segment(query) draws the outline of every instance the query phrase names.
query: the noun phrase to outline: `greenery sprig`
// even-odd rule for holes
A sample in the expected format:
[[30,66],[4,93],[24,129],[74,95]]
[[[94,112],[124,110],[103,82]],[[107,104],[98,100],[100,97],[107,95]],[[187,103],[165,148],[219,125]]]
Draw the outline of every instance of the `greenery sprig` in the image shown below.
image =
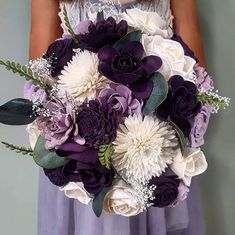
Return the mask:
[[99,152],[98,154],[100,163],[108,169],[112,168],[111,167],[111,155],[112,155],[114,151],[113,145],[111,142],[110,144],[102,145],[99,147]]
[[33,150],[30,148],[22,147],[18,146],[5,142],[1,142],[4,146],[12,151],[17,152],[15,153],[20,153],[20,154],[33,156]]
[[65,27],[66,26],[68,31],[72,38],[75,44],[78,45],[79,43],[78,38],[77,40],[76,35],[72,27],[69,19],[67,10],[65,6],[64,6],[63,10],[63,14],[65,23]]
[[0,60],[0,65],[5,66],[5,67],[8,71],[12,71],[12,72],[21,76],[22,77],[24,77],[27,81],[30,80],[34,83],[32,84],[39,86],[46,91],[51,89],[48,84],[43,83],[39,77],[33,73],[33,71],[28,67],[24,65],[23,66],[18,63],[13,62],[9,61],[3,62],[5,61]]
[[198,100],[203,104],[206,105],[212,106],[214,108],[214,112],[217,113],[219,109],[224,109],[228,107],[230,102],[230,98],[220,96],[218,93],[218,91],[214,92],[215,91],[209,91],[205,92],[199,92],[197,95]]

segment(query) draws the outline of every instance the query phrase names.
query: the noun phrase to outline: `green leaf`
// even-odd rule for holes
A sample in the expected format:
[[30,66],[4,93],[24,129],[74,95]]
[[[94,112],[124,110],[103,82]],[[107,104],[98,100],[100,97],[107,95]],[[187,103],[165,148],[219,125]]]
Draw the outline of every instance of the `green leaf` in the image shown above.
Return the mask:
[[134,41],[140,41],[142,33],[140,32],[142,31],[133,31],[135,32],[131,32],[127,34],[116,43],[115,43],[113,47],[118,50],[121,50],[126,43]]
[[5,66],[5,67],[8,71],[12,71],[14,74],[18,74],[19,76],[24,77],[27,81],[30,80],[32,81],[34,85],[39,86],[46,91],[51,89],[51,87],[49,87],[49,85],[43,83],[40,78],[36,75],[35,75],[31,69],[24,65],[23,66],[17,63],[9,61],[3,62],[5,61],[0,60],[0,65]]
[[2,141],[1,143],[7,148],[12,151],[15,151],[16,153],[20,153],[24,155],[28,155],[33,156],[33,150],[30,148],[22,147],[18,146],[5,142]]
[[112,143],[105,145],[101,145],[99,148],[99,152],[98,154],[100,163],[108,169],[112,168],[111,167],[111,155],[112,155],[114,151]]
[[110,188],[111,187],[105,187],[95,198],[93,201],[92,206],[92,208],[94,212],[97,217],[100,217],[102,213],[104,200],[106,195]]
[[0,107],[0,123],[2,123],[8,125],[26,125],[33,122],[37,117],[34,115],[33,114],[33,103],[30,101],[26,99],[21,98],[17,98],[10,101],[1,106]]
[[153,81],[153,90],[148,100],[147,100],[143,109],[143,114],[146,115],[150,114],[152,112],[166,99],[168,91],[168,84],[166,80],[161,73],[156,73],[152,76],[151,80]]
[[98,11],[97,16],[96,20],[97,18],[97,22],[105,20],[104,19],[104,12],[102,11]]
[[187,144],[186,139],[183,133],[179,127],[174,123],[171,121],[169,121],[170,125],[173,127],[177,134],[177,138],[178,137],[181,149],[181,152],[184,153],[184,148],[185,150],[186,144]]
[[60,167],[64,165],[68,160],[67,158],[59,157],[56,153],[55,151],[50,151],[45,148],[45,140],[40,136],[37,141],[36,145],[34,149],[34,160],[37,165],[46,169],[52,169]]
[[71,36],[75,44],[78,45],[79,43],[79,42],[74,31],[72,27],[69,19],[67,10],[65,6],[64,5],[63,12],[63,13],[65,24],[69,33]]

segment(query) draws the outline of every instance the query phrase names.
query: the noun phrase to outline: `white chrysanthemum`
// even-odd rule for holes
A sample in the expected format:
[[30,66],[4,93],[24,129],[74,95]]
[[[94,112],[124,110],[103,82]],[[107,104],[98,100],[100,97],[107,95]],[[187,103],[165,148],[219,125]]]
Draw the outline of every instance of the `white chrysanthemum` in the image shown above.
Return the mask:
[[98,59],[97,54],[86,51],[80,52],[73,57],[72,61],[68,63],[68,64],[62,72],[62,75],[59,76],[58,85],[58,92],[59,96],[64,96],[66,92],[74,98],[79,102],[83,102],[91,100],[96,98],[100,90],[106,87],[109,82],[105,77],[99,74],[98,69],[98,63],[99,63]]
[[130,116],[126,119],[124,124],[120,124],[117,133],[117,137],[114,143],[114,153],[112,157],[112,163],[119,174],[128,181],[132,181],[134,180],[140,183],[144,183],[152,178],[152,177],[159,176],[164,172],[168,165],[172,163],[176,149],[178,149],[178,140],[175,132],[169,123],[161,121],[152,115],[143,117],[139,115]]

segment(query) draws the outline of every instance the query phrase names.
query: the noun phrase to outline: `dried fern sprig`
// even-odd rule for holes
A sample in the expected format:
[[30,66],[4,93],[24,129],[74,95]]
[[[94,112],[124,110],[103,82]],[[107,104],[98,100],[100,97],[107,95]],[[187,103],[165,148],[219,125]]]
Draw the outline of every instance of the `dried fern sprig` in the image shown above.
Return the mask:
[[12,151],[17,152],[15,153],[20,153],[20,154],[33,156],[33,150],[30,148],[22,147],[18,146],[5,142],[2,141],[1,143],[7,148],[11,150]]

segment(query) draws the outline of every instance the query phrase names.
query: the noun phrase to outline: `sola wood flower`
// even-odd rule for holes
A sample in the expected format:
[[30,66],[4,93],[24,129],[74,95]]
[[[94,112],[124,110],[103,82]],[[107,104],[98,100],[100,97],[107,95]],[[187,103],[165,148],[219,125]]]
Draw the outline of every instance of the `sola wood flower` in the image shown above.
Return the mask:
[[127,117],[125,123],[120,125],[117,132],[117,137],[114,143],[114,154],[112,157],[112,163],[119,174],[124,178],[128,180],[134,180],[140,183],[144,183],[150,180],[152,177],[159,176],[164,172],[168,164],[171,164],[174,157],[175,152],[178,147],[178,142],[175,131],[172,128],[167,122],[163,122],[152,116],[146,116],[143,118],[141,114]]
[[58,94],[63,97],[65,95],[65,91],[75,99],[82,103],[96,98],[99,91],[107,86],[108,80],[99,74],[98,69],[98,59],[96,54],[86,51],[79,53],[73,57],[72,61],[68,64],[62,72],[62,76],[59,76],[58,85]]

